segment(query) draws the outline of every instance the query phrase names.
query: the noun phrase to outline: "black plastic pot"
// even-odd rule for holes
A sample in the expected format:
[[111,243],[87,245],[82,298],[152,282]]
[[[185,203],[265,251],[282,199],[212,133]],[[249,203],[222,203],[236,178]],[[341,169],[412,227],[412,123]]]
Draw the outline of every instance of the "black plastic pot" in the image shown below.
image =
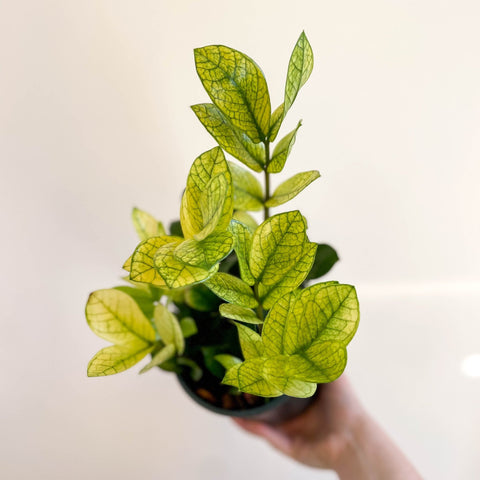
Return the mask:
[[198,404],[210,411],[215,413],[232,417],[240,417],[268,423],[272,425],[277,425],[293,418],[305,411],[312,402],[314,397],[306,398],[298,398],[283,396],[270,399],[266,404],[254,407],[248,409],[236,410],[227,409],[213,405],[206,400],[202,398],[195,392],[187,381],[182,376],[177,375],[179,382],[187,394]]

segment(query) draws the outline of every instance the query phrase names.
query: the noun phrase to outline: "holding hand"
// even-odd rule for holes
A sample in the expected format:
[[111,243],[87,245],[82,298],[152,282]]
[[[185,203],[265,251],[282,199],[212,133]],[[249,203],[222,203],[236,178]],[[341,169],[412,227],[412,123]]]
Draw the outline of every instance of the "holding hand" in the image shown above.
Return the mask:
[[390,480],[417,480],[421,478],[409,461],[387,435],[374,421],[362,407],[346,378],[343,376],[332,383],[320,385],[313,403],[301,415],[278,426],[271,426],[265,423],[238,418],[234,420],[242,428],[265,439],[274,447],[288,456],[308,466],[335,470],[342,480],[362,480],[367,479]]

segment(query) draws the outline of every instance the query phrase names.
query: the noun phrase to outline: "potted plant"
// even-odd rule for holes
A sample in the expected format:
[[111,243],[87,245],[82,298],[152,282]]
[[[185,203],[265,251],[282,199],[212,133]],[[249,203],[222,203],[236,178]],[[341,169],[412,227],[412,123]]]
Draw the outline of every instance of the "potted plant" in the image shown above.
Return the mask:
[[[255,415],[281,405],[293,415],[304,404],[287,402],[285,398],[307,399],[313,396],[318,384],[332,381],[342,374],[347,360],[346,347],[356,332],[359,319],[358,300],[353,286],[331,281],[306,285],[329,271],[338,258],[332,246],[311,242],[307,235],[307,222],[299,210],[271,214],[271,209],[283,205],[320,176],[316,170],[298,173],[271,191],[270,176],[281,172],[294,144],[301,122],[272,148],[283,121],[298,93],[309,77],[313,67],[313,53],[306,36],[302,32],[294,48],[289,62],[283,103],[271,113],[270,97],[263,73],[253,60],[239,51],[220,45],[207,46],[195,50],[196,70],[212,102],[192,106],[193,112],[219,145],[197,157],[190,169],[180,207],[180,220],[171,224],[168,233],[162,224],[146,212],[135,208],[131,216],[141,241],[123,267],[128,272],[127,285],[92,292],[86,306],[87,322],[94,333],[114,344],[99,351],[88,364],[88,376],[102,376],[121,372],[133,366],[150,353],[152,359],[140,370],[140,374],[156,367],[176,373],[187,392],[208,409],[232,415]],[[248,212],[264,212],[260,226]],[[264,187],[259,181],[249,170],[264,175]],[[226,152],[242,164],[226,160]]]

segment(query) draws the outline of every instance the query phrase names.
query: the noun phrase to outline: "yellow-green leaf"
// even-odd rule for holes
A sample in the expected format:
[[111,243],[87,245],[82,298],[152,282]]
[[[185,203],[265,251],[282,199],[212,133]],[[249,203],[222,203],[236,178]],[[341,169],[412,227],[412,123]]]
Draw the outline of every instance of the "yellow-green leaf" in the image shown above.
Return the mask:
[[213,45],[195,49],[194,53],[197,72],[203,85],[214,104],[218,107],[234,126],[245,132],[255,144],[264,140],[269,131],[271,110],[270,101],[267,85],[262,72],[253,60],[239,51],[220,45]]
[[122,267],[125,271],[126,270],[129,274],[131,270],[132,256],[132,254],[125,262]]
[[258,303],[250,286],[235,276],[222,272],[218,272],[207,280],[205,284],[215,295],[230,303],[249,308],[257,307]]
[[313,54],[312,49],[304,32],[302,32],[295,46],[290,59],[288,69],[285,90],[285,97],[284,101],[285,107],[285,113],[289,110],[295,99],[300,89],[307,81],[313,69]]
[[202,215],[202,230],[194,235],[193,239],[202,240],[215,231],[221,231],[227,229],[233,213],[233,198],[226,193],[231,189],[231,176],[224,173],[213,177],[207,185],[205,190],[200,197],[200,208]]
[[237,256],[241,277],[244,282],[251,286],[256,282],[250,271],[248,260],[250,254],[253,234],[248,226],[243,223],[236,220],[232,220],[229,228],[233,235],[234,239],[233,247]]
[[327,383],[335,380],[342,374],[346,366],[347,360],[347,352],[345,347],[341,342],[325,341],[316,341],[304,352],[289,357],[289,362],[291,370],[295,372],[296,378],[309,382],[320,383]]
[[127,294],[133,298],[147,318],[153,318],[154,302],[155,300],[152,296],[151,292],[147,287],[146,289],[142,288],[127,286],[119,286],[114,288],[115,290],[119,290]]
[[176,350],[175,352],[175,347],[171,344],[165,346],[153,356],[152,360],[144,367],[140,371],[139,373],[142,374],[157,366],[161,365],[175,356]]
[[234,200],[233,207],[237,210],[246,210],[255,211],[263,209],[263,191],[259,181],[258,181],[256,177],[246,170],[231,162],[228,162],[232,176],[233,184],[233,196]]
[[255,278],[266,286],[277,284],[283,277],[301,258],[306,239],[306,221],[299,211],[292,211],[279,214],[269,218],[258,227],[253,236],[250,258],[250,271]]
[[295,378],[297,371],[291,367],[290,357],[286,356],[278,356],[266,359],[264,366],[263,374],[266,380],[281,391],[286,395],[299,398],[307,398],[313,396],[317,387],[317,383],[308,382]]
[[272,173],[278,173],[282,171],[284,167],[286,161],[296,140],[296,136],[297,132],[301,125],[301,121],[299,121],[296,128],[281,139],[274,149],[271,160],[267,168],[267,172]]
[[198,104],[191,107],[194,112],[202,124],[218,143],[222,149],[229,153],[254,171],[261,172],[265,159],[265,149],[263,144],[258,143],[254,143],[241,131],[232,126],[228,120],[218,108],[212,104]]
[[232,355],[228,354],[219,354],[214,356],[214,359],[220,363],[225,369],[228,369],[242,362],[242,360]]
[[136,282],[140,282],[152,284],[161,287],[165,287],[166,283],[156,269],[154,263],[154,258],[159,248],[172,242],[179,242],[183,240],[177,237],[165,236],[158,237],[152,237],[140,243],[137,247],[132,257],[130,273],[130,279]]
[[161,340],[167,345],[173,345],[176,351],[180,355],[184,352],[185,346],[184,339],[180,325],[176,316],[171,312],[164,305],[159,303],[155,308],[154,313],[154,323]]
[[279,299],[270,310],[265,320],[262,335],[267,355],[272,356],[283,354],[290,355],[299,354],[308,356],[311,348],[314,355],[317,344],[329,341],[345,346],[350,342],[358,326],[359,318],[358,302],[354,286],[337,284],[319,284],[297,292],[293,292]]
[[297,195],[311,183],[320,176],[319,172],[315,170],[312,171],[302,172],[295,175],[287,180],[277,187],[272,196],[266,203],[266,207],[274,207],[285,203]]
[[188,265],[180,261],[174,256],[174,252],[182,240],[178,239],[177,241],[164,245],[158,249],[154,258],[154,264],[156,269],[163,279],[169,288],[179,288],[198,283],[203,281],[215,274],[218,270],[218,263],[209,270]]
[[222,151],[218,146],[199,156],[193,163],[188,176],[186,189],[183,195],[180,214],[182,230],[186,239],[194,237],[198,240],[202,240],[215,229],[220,230],[227,228],[233,212],[233,190],[230,171]]
[[132,220],[140,240],[145,240],[148,238],[155,236],[164,236],[166,233],[163,226],[161,222],[158,221],[152,216],[148,213],[137,208],[134,208],[132,212]]
[[270,123],[269,140],[271,143],[275,140],[277,136],[285,115],[285,107],[283,102],[272,114]]
[[232,219],[242,223],[246,226],[247,226],[251,232],[255,231],[258,226],[258,223],[251,215],[244,211],[235,211],[232,217]]
[[292,264],[290,269],[284,273],[277,283],[273,284],[265,284],[260,281],[258,288],[258,294],[262,304],[265,309],[270,309],[277,300],[300,286],[307,276],[314,262],[317,244],[306,241],[304,245],[302,253],[298,260]]
[[264,352],[264,347],[261,336],[249,327],[239,323],[235,322],[235,324],[238,330],[239,340],[243,355],[246,360],[258,357],[262,357]]
[[104,339],[116,344],[121,345],[138,344],[142,342],[145,346],[155,341],[155,332],[150,322],[145,316],[136,302],[127,294],[121,291],[113,289],[106,289],[93,292],[89,297],[86,307],[86,315],[87,323],[95,334]]
[[87,375],[90,377],[104,376],[119,373],[128,369],[140,361],[153,349],[153,345],[147,345],[144,343],[129,345],[115,345],[104,348],[97,353],[91,360],[87,368]]
[[228,255],[232,251],[233,245],[233,235],[228,231],[222,231],[224,232],[214,233],[208,236],[203,240],[199,241],[192,239],[186,240],[178,245],[174,251],[174,256],[183,263],[197,267],[209,269]]
[[265,358],[257,357],[238,364],[228,369],[222,382],[224,384],[233,386],[244,392],[265,397],[275,397],[279,396],[283,393],[271,384],[264,378],[263,373]]
[[188,188],[184,191],[181,202],[180,214],[181,228],[186,239],[193,238],[195,234],[201,231],[203,227],[203,220],[200,208],[199,195],[197,199]]
[[262,324],[264,319],[259,319],[254,311],[251,309],[228,303],[220,304],[219,310],[220,314],[224,317],[229,319],[236,320],[251,324]]

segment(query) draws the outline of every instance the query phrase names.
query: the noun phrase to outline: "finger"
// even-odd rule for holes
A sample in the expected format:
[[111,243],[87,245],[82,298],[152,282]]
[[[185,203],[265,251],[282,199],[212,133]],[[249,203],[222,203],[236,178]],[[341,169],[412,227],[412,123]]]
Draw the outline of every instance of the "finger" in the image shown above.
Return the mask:
[[268,441],[271,445],[285,454],[290,455],[292,448],[292,440],[285,432],[267,424],[260,422],[251,421],[238,418],[234,418],[235,423],[245,430],[261,437]]

